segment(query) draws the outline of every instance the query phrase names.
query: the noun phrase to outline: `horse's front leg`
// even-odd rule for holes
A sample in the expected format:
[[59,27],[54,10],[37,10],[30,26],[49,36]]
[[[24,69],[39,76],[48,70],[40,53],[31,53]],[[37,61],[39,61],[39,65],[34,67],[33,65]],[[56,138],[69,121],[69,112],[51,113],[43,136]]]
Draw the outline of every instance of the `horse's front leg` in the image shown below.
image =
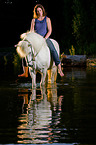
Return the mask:
[[41,80],[40,85],[41,87],[45,85],[45,81],[47,70],[48,69],[42,69],[41,76]]
[[29,72],[32,79],[32,88],[36,88],[36,71],[32,71],[34,70],[31,68],[29,68]]

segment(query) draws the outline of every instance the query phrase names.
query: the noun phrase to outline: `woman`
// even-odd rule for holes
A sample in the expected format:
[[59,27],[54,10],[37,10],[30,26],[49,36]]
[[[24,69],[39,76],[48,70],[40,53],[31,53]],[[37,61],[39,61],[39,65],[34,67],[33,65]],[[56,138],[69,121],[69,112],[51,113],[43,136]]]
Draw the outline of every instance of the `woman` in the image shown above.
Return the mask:
[[[45,11],[44,7],[40,4],[37,4],[34,8],[34,12],[33,19],[32,19],[30,31],[34,31],[39,34],[45,38],[48,46],[50,50],[54,61],[56,66],[58,66],[58,71],[61,77],[65,76],[64,75],[61,69],[61,66],[59,57],[57,52],[53,44],[49,38],[50,34],[51,36],[52,31],[52,27],[50,18],[47,17]],[[26,75],[28,72],[27,68],[29,68],[25,66],[24,73],[21,75],[17,75],[20,77],[26,77],[29,75]]]

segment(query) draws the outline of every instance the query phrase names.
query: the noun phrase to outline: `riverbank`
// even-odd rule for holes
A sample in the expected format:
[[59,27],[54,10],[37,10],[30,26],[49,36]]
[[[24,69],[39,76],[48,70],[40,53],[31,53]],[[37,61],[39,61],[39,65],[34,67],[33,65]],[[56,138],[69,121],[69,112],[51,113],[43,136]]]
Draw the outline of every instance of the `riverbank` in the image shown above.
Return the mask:
[[[96,67],[96,56],[92,55],[94,56],[79,55],[64,55],[62,60],[62,53],[61,55],[61,62],[62,62],[64,66],[73,67],[71,66],[76,66],[83,67],[81,66],[86,67],[86,66],[89,67]],[[19,65],[21,60],[16,51],[16,48],[14,47],[10,47],[6,48],[0,48],[0,65],[7,65],[16,64],[14,65],[18,64]],[[20,66],[19,67],[20,69]]]
[[71,67],[96,67],[96,56],[92,55],[94,56],[79,55],[65,55],[64,53],[62,54],[61,55],[61,60],[63,68],[64,67],[68,67],[66,66]]
[[96,67],[96,58],[88,58],[86,62],[86,65],[89,67]]

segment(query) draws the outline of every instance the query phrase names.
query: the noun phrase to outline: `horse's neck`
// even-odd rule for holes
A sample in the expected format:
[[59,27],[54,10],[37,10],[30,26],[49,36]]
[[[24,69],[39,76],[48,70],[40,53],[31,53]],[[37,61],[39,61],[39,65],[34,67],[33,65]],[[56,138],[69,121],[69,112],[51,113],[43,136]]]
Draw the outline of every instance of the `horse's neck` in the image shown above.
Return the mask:
[[39,50],[40,52],[40,50],[45,42],[44,40],[41,36],[39,37],[38,35],[34,34],[31,36],[31,35],[27,38],[28,40],[31,44],[33,48],[35,53],[37,53]]

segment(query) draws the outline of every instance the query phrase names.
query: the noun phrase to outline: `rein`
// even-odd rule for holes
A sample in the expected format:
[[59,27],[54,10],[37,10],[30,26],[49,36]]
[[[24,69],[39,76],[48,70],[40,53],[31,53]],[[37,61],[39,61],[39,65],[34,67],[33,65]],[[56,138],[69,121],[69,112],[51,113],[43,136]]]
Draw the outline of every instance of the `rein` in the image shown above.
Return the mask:
[[27,61],[29,67],[32,67],[32,65],[30,65],[30,62],[34,62],[35,61],[35,57],[32,49],[32,45],[27,39],[24,39],[24,41],[28,42],[28,47],[30,47],[31,48],[31,52],[28,53],[31,54],[32,52],[32,58],[29,62],[28,59],[27,55],[26,57]]

